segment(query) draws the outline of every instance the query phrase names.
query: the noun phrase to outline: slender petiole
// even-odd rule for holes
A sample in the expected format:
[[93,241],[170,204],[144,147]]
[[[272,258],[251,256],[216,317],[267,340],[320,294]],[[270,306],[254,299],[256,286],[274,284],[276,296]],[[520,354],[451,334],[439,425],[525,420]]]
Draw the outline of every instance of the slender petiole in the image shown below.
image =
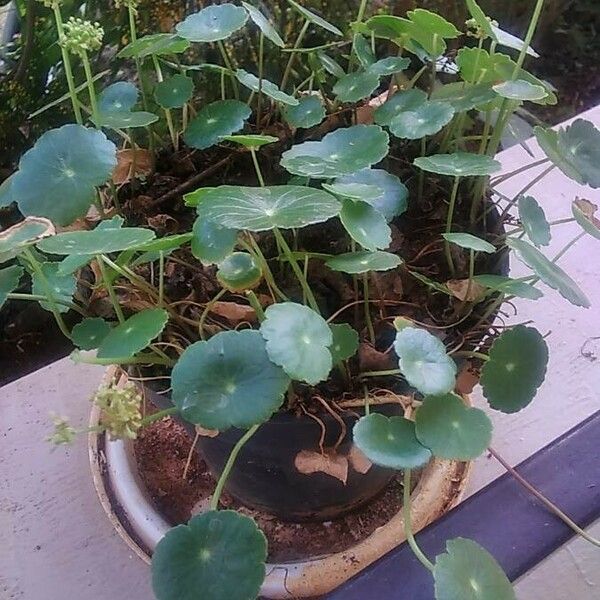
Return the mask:
[[[452,226],[454,212],[458,189],[460,181],[460,177],[455,177],[450,198],[446,222],[445,232],[450,233]],[[452,276],[455,272],[455,268],[451,254],[450,243],[448,240],[444,239],[444,247],[447,263]]]
[[98,118],[99,116],[93,76],[88,56],[86,51],[82,50],[80,54],[86,78],[92,114],[92,119],[95,125],[98,127]]
[[296,56],[296,52],[300,46],[305,35],[311,22],[306,19],[291,50],[291,53],[285,68],[283,76],[281,81],[280,88],[283,92],[284,91],[289,78],[294,61]]
[[411,523],[411,469],[405,469],[403,479],[403,507],[402,507],[404,526],[404,531],[409,545],[416,557],[429,571],[434,572],[434,564],[430,561],[419,547],[413,535]]
[[106,288],[108,295],[117,317],[120,323],[124,323],[125,319],[123,312],[109,277],[105,267],[105,263],[102,255],[97,255],[96,258],[102,278],[105,289]]

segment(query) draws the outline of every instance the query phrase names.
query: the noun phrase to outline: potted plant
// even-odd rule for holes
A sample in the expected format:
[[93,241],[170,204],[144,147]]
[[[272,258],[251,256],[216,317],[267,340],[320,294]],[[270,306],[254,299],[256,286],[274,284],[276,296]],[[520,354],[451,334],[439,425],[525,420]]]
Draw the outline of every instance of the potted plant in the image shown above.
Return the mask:
[[[16,202],[25,220],[0,233],[0,257],[10,264],[0,271],[1,299],[40,301],[75,345],[74,360],[138,370],[169,381],[170,406],[152,414],[142,415],[142,395],[135,386],[108,382],[95,397],[103,415],[96,428],[118,438],[133,438],[148,423],[172,414],[199,428],[198,445],[218,480],[208,509],[166,534],[153,553],[153,586],[158,599],[257,597],[265,575],[266,539],[251,517],[218,507],[225,486],[242,502],[292,519],[327,518],[371,501],[396,471],[403,471],[403,527],[414,553],[435,578],[437,598],[514,598],[510,583],[489,553],[474,542],[457,538],[434,563],[417,548],[411,525],[411,491],[415,472],[435,460],[469,461],[487,450],[492,434],[491,420],[457,393],[457,373],[476,370],[491,409],[513,414],[530,404],[544,378],[549,353],[543,336],[532,326],[490,327],[500,305],[513,297],[536,300],[544,294],[536,285],[540,281],[577,306],[589,307],[587,297],[556,262],[574,241],[550,260],[542,252],[552,233],[542,208],[526,191],[552,168],[593,187],[600,187],[600,132],[583,119],[560,131],[536,127],[535,134],[548,158],[491,180],[501,165],[493,158],[512,115],[525,102],[554,103],[557,99],[548,86],[523,68],[544,2],[537,0],[525,41],[508,36],[471,0],[466,3],[472,18],[463,30],[428,10],[416,9],[405,16],[369,15],[366,1],[342,30],[292,0],[288,4],[300,24],[287,46],[267,16],[248,3],[209,5],[178,24],[173,34],[136,35],[136,1],[123,0],[132,39],[114,58],[135,69],[142,96],[128,79],[110,84],[99,93],[89,57],[101,46],[102,28],[96,23],[61,17],[60,0],[46,0],[54,11],[75,122],[44,133],[1,188],[1,203]],[[148,210],[185,194],[177,232],[157,238],[154,230],[138,226],[140,189]],[[542,163],[545,171],[500,209],[492,194],[494,184]],[[162,163],[193,161],[196,173],[174,189],[156,193]],[[203,287],[175,300],[168,272],[176,264],[203,274]],[[576,198],[570,208],[584,235],[600,236],[592,202]],[[235,54],[241,35],[253,42],[256,65],[238,68]],[[511,251],[532,270],[531,276],[513,280],[506,272],[506,254]],[[324,430],[316,450],[306,451],[303,428],[312,420]],[[58,417],[53,441],[69,442],[76,430]],[[71,73],[74,60],[83,66],[85,95]],[[305,47],[306,36],[315,29],[331,40]],[[69,310],[82,318],[71,328],[64,317]],[[26,271],[32,290],[18,290]],[[199,46],[207,62],[191,63]],[[298,478],[298,473],[329,475],[323,478]],[[343,434],[330,436],[334,421]]]

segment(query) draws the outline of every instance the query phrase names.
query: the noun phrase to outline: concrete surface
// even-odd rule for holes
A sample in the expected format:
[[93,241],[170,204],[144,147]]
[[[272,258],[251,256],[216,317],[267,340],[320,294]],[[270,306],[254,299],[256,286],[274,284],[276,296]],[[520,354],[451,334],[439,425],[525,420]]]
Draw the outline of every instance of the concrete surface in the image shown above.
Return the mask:
[[[89,410],[89,398],[101,379],[102,368],[73,364],[66,358],[0,389],[0,600],[152,600],[148,568],[132,554],[113,531],[96,498],[89,474],[86,439],[82,436],[72,448],[52,450],[43,440],[50,430],[50,411],[69,416],[75,424],[85,428]],[[600,338],[600,319],[599,243],[588,236],[579,241],[559,262],[587,293],[593,308],[586,310],[572,306],[555,292],[544,287],[546,295],[537,302],[518,301],[518,322],[532,319],[543,333],[549,332],[550,360],[548,376],[534,403],[517,416],[491,414],[495,427],[494,446],[511,464],[519,462],[600,408]],[[518,582],[516,587],[519,600],[591,600],[600,598],[600,551],[581,540],[571,542]],[[530,192],[543,206],[550,220],[570,216],[570,202],[578,193],[600,205],[599,191],[579,187],[556,170]],[[502,473],[502,468],[489,458],[478,459],[468,492],[473,493]],[[498,155],[507,171],[534,161],[518,146]],[[552,253],[578,233],[575,224],[553,227]],[[502,188],[505,194],[517,193],[536,170],[508,181]],[[582,116],[600,124],[600,107]],[[518,276],[529,272],[515,260],[511,274]],[[593,352],[599,360],[583,355],[582,346],[586,352]],[[600,537],[600,522],[592,529]],[[482,398],[476,394],[476,402],[484,406]]]

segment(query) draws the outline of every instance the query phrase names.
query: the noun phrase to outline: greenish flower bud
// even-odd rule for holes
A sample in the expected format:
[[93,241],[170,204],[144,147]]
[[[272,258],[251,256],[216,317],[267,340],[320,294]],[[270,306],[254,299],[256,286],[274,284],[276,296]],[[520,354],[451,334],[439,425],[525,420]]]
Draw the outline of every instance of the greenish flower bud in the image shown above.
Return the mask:
[[77,432],[69,423],[65,417],[61,417],[57,415],[52,415],[52,419],[54,426],[54,430],[53,434],[47,437],[46,441],[56,445],[70,445],[74,440]]
[[102,411],[101,424],[112,438],[123,439],[135,439],[141,426],[142,418],[141,411],[142,397],[134,383],[128,383],[122,387],[118,387],[113,383],[99,387],[94,398],[94,402]]
[[115,0],[115,5],[117,8],[121,8],[123,6],[128,8],[137,9],[137,8],[141,2],[141,0]]
[[48,8],[53,9],[57,7],[59,7],[63,4],[63,0],[36,0]]
[[81,54],[99,50],[101,46],[104,33],[103,28],[97,23],[93,23],[89,21],[85,21],[79,18],[70,17],[68,21],[64,24],[64,36],[61,43],[66,50],[73,54]]

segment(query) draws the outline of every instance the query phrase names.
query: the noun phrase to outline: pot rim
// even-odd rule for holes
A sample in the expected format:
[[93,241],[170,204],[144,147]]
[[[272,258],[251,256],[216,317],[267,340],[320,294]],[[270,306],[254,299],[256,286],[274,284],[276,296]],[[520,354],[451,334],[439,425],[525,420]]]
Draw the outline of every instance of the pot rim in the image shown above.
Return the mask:
[[[88,450],[93,482],[101,504],[115,530],[134,553],[147,564],[151,565],[151,555],[154,547],[171,526],[155,507],[146,491],[136,468],[132,441],[109,440],[105,433],[92,433],[88,434]],[[337,553],[284,563],[267,563],[265,580],[260,591],[261,596],[270,599],[287,599],[317,596],[330,592],[405,540],[402,513],[401,509],[387,523],[353,546]],[[413,530],[417,532],[458,504],[463,496],[473,463],[434,459],[424,468],[412,495],[411,514]],[[98,426],[101,410],[94,404],[90,416],[90,427]],[[114,375],[114,366],[106,371],[105,381]]]

